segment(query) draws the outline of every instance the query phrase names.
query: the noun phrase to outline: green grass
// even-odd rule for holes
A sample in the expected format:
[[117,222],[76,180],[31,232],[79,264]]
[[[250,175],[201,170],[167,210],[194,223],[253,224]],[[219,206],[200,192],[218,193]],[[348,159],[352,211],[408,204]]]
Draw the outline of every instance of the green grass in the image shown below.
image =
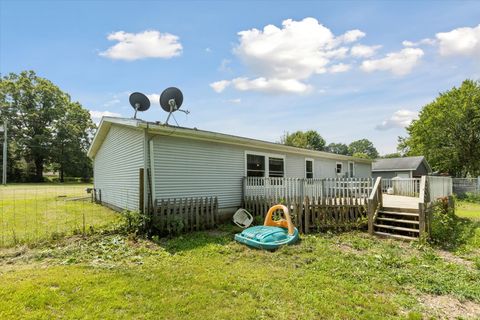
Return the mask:
[[450,296],[461,301],[480,303],[480,269],[444,259],[438,251],[427,246],[374,238],[362,232],[303,236],[299,244],[268,252],[248,248],[233,241],[234,227],[225,227],[220,231],[194,233],[171,239],[161,239],[156,243],[144,240],[136,240],[117,234],[93,235],[85,238],[77,237],[33,249],[19,248],[0,251],[0,297],[0,318],[71,319],[268,319],[402,319],[406,318],[419,319],[434,312],[418,302],[425,296],[432,295]]
[[459,217],[469,218],[475,220],[479,220],[480,222],[480,204],[478,203],[474,203],[462,201],[457,202],[456,213]]
[[[463,240],[449,252],[418,242],[409,243],[372,237],[364,232],[326,233],[302,236],[299,243],[271,252],[252,249],[233,241],[234,233],[240,230],[230,226],[223,226],[215,231],[193,233],[169,239],[144,240],[112,231],[95,233],[85,236],[77,235],[39,244],[34,247],[21,246],[0,249],[0,319],[272,319],[425,319],[461,316],[465,318],[480,318],[480,223],[464,218],[458,235]],[[451,305],[436,301],[437,296],[455,302]],[[458,213],[464,212],[463,204],[459,203]],[[427,298],[436,303],[423,303]]]
[[84,184],[14,184],[6,187],[0,187],[0,247],[13,245],[21,243],[32,243],[66,234],[81,232],[95,228],[101,228],[112,223],[118,219],[118,215],[107,208],[92,203],[86,199],[81,199],[88,196],[84,189],[92,185]]

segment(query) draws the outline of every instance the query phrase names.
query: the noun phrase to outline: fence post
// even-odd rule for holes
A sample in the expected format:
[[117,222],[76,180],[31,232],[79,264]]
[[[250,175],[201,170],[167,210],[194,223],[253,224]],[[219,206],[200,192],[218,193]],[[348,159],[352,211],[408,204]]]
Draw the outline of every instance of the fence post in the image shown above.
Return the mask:
[[140,168],[139,171],[139,209],[140,213],[144,213],[144,172],[144,168]]

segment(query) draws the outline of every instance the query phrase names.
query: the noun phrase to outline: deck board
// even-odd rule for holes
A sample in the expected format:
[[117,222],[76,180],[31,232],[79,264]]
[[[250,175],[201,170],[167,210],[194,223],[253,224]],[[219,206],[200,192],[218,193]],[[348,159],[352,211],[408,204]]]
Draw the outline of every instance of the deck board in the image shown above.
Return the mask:
[[402,196],[383,194],[383,207],[407,208],[410,209],[418,209],[419,199],[418,197],[412,197]]

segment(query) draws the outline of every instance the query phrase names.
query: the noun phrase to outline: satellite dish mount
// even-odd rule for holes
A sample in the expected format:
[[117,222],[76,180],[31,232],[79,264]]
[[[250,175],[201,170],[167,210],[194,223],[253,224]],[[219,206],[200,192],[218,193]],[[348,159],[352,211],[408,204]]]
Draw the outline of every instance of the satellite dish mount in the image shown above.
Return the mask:
[[133,118],[136,119],[137,112],[140,111],[142,112],[148,110],[150,106],[150,102],[148,98],[143,94],[139,92],[135,92],[130,95],[129,100],[130,103],[132,107],[133,107],[135,111],[134,116]]
[[181,91],[177,88],[173,87],[169,87],[163,91],[160,97],[160,104],[163,110],[169,113],[165,123],[167,125],[170,118],[175,111],[180,111],[186,114],[191,113],[187,110],[179,110],[183,102],[183,95]]

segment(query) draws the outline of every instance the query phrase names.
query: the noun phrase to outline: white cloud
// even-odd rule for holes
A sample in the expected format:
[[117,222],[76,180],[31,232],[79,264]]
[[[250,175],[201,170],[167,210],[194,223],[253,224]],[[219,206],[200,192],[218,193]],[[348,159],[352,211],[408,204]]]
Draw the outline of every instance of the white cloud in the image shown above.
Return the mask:
[[139,33],[129,33],[122,31],[115,32],[108,35],[107,39],[111,41],[118,41],[118,43],[104,51],[99,54],[107,58],[132,61],[133,60],[148,58],[169,58],[180,55],[182,51],[182,47],[177,36],[167,33],[161,33],[155,30],[147,30]]
[[210,86],[215,92],[220,93],[227,87],[230,85],[231,81],[227,80],[219,80],[221,81],[217,81],[210,84]]
[[338,63],[340,64],[333,65],[329,68],[329,72],[332,73],[340,73],[348,71],[351,69],[351,65],[342,63]]
[[458,28],[448,32],[439,33],[435,34],[439,44],[439,48],[440,54],[444,56],[453,55],[462,55],[469,56],[480,57],[480,23],[477,27],[473,28],[468,27]]
[[[338,64],[338,60],[347,58],[349,49],[345,44],[350,44],[365,36],[365,33],[359,30],[351,30],[340,36],[336,36],[326,27],[321,24],[314,18],[305,18],[297,22],[291,19],[284,20],[280,28],[274,25],[267,25],[261,30],[255,28],[239,32],[239,43],[234,52],[250,70],[254,74],[253,79],[246,77],[241,77],[231,80],[237,90],[252,90],[268,92],[278,92],[301,93],[309,91],[310,86],[303,82],[313,75],[325,73],[331,71],[336,72],[347,67],[332,67],[333,64]],[[224,89],[227,82],[220,81],[211,85],[214,90],[220,92]]]
[[282,79],[272,78],[268,79],[263,77],[253,79],[249,79],[244,77],[240,77],[232,80],[232,83],[237,90],[242,91],[255,91],[269,93],[305,93],[311,90],[311,86],[295,79]]
[[434,39],[426,38],[416,42],[408,41],[406,40],[402,42],[402,45],[406,47],[415,47],[423,45],[433,45],[437,42]]
[[239,98],[235,98],[237,99],[231,99],[227,100],[227,102],[235,104],[237,104],[241,103],[241,99]]
[[121,114],[113,112],[107,111],[98,111],[90,110],[89,112],[91,117],[94,122],[98,124],[100,122],[101,118],[105,116],[112,117],[121,117]]
[[378,130],[388,130],[394,128],[404,128],[411,124],[412,121],[418,117],[418,116],[417,112],[412,111],[404,109],[401,109],[395,112],[394,112],[392,116],[388,119],[384,121],[380,124],[376,126],[377,131]]
[[383,46],[377,45],[373,46],[361,45],[356,45],[352,47],[350,51],[352,56],[357,57],[364,58],[368,58],[374,55],[378,49],[379,49]]
[[405,75],[411,72],[413,68],[417,65],[424,54],[423,50],[418,48],[405,48],[398,52],[388,53],[384,58],[378,59],[366,60],[362,62],[361,69],[366,72],[381,71],[389,71],[396,75]]
[[353,30],[351,30],[346,32],[344,35],[340,36],[340,39],[346,43],[349,43],[354,42],[362,38],[366,35],[365,33],[357,29]]
[[159,104],[160,94],[152,93],[154,94],[148,94],[146,95],[150,101],[152,105],[153,104]]

